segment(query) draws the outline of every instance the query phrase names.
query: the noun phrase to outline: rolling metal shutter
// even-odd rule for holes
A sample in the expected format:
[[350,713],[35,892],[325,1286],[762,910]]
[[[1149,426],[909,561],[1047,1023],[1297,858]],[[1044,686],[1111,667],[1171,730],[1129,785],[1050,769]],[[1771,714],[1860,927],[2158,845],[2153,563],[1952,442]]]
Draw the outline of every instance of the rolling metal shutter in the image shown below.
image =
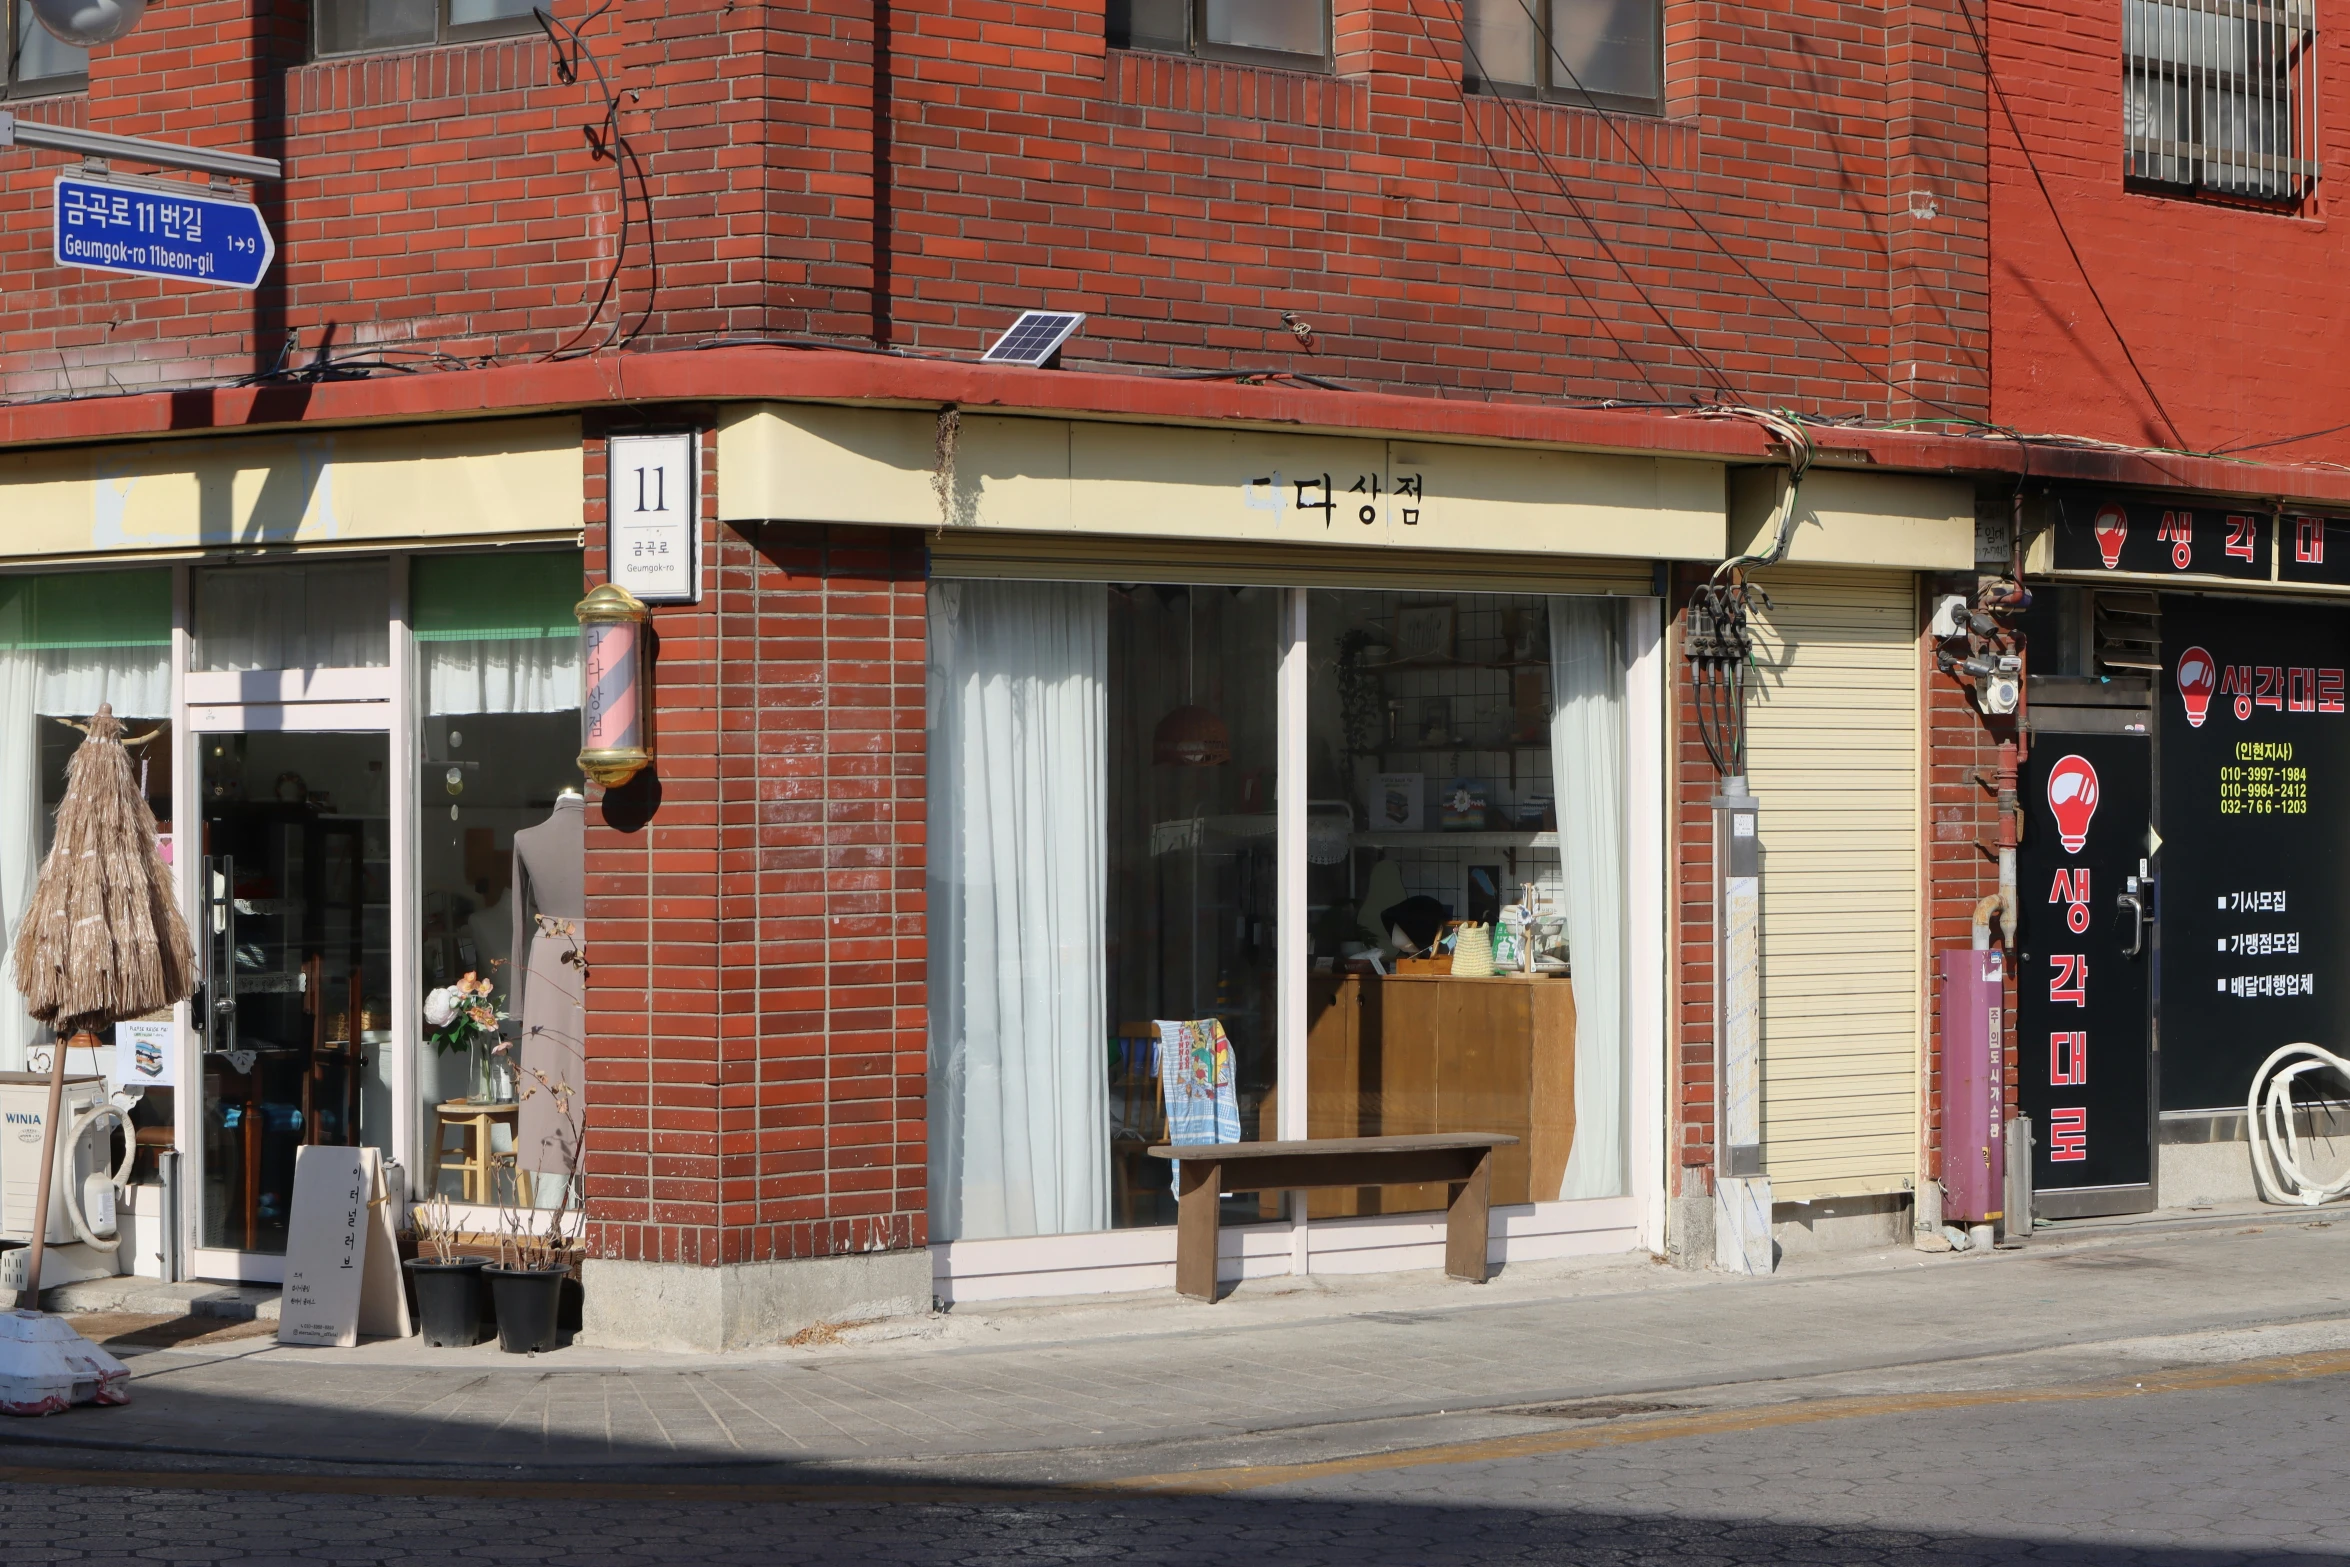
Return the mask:
[[1763,885],[1761,941],[1764,1161],[1778,1202],[1891,1192],[1907,1188],[1915,1173],[1919,982],[1919,690],[1913,578],[1908,572],[1778,569],[1757,575],[1773,606],[1761,619],[1749,702],[1748,771],[1760,808]]

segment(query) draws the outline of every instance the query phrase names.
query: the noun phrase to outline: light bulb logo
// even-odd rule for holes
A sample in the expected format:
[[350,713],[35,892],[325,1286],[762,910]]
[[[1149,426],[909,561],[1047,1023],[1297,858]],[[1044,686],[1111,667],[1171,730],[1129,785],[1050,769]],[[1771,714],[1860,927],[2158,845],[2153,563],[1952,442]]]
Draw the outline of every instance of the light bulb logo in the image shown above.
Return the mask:
[[2118,569],[2122,549],[2128,534],[2128,521],[2126,511],[2119,504],[2109,504],[2100,509],[2093,524],[2093,532],[2106,570]]
[[2099,786],[2096,771],[2088,760],[2077,754],[2068,754],[2058,761],[2050,771],[2047,784],[2048,803],[2056,819],[2060,841],[2067,853],[2077,853],[2083,848],[2098,804]]
[[2177,666],[2176,682],[2190,728],[2201,728],[2206,719],[2209,703],[2217,684],[2216,665],[2210,653],[2199,645],[2183,651]]

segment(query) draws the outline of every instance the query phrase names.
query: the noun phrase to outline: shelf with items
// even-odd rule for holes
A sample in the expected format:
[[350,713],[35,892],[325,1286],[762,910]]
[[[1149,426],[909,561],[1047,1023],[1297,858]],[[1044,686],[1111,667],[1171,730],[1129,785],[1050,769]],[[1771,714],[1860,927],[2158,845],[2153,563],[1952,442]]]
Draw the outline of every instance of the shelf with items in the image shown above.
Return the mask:
[[1381,756],[1404,754],[1438,755],[1546,753],[1552,749],[1549,739],[1478,742],[1458,740],[1435,741],[1399,739],[1379,742],[1374,748],[1374,754]]
[[1465,849],[1558,850],[1560,837],[1554,830],[1461,830],[1457,831],[1425,830],[1421,831],[1360,831],[1349,834],[1350,845],[1357,848],[1390,849],[1436,849],[1455,847]]
[[1367,663],[1359,666],[1364,672],[1384,674],[1417,671],[1507,671],[1521,669],[1541,669],[1547,671],[1550,667],[1547,659],[1484,660],[1451,658],[1397,659],[1379,663]]

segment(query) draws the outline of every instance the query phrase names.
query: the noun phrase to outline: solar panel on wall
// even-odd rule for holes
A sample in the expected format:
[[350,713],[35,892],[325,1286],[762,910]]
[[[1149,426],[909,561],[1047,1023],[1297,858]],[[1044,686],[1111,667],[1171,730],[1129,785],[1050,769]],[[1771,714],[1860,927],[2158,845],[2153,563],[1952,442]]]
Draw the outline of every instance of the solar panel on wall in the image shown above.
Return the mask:
[[982,356],[984,362],[1042,366],[1058,352],[1066,340],[1087,319],[1083,313],[1032,310],[1023,313],[1002,336]]

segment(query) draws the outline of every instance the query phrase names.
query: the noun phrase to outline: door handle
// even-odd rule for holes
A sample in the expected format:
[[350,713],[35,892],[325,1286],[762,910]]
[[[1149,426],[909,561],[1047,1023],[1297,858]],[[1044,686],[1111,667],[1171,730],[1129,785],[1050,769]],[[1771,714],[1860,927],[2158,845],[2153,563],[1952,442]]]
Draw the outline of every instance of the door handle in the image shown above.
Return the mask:
[[2131,917],[2131,929],[2128,943],[2122,952],[2125,957],[2137,957],[2143,954],[2146,919],[2144,901],[2139,893],[2131,891],[2120,894],[2117,900],[2117,909]]

